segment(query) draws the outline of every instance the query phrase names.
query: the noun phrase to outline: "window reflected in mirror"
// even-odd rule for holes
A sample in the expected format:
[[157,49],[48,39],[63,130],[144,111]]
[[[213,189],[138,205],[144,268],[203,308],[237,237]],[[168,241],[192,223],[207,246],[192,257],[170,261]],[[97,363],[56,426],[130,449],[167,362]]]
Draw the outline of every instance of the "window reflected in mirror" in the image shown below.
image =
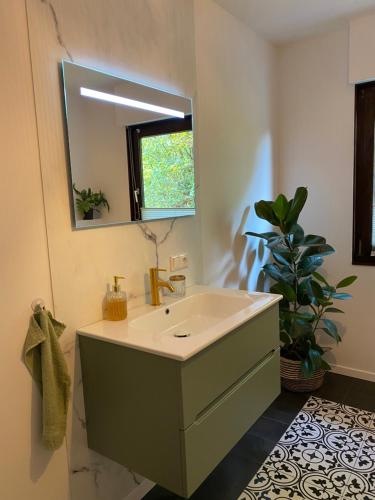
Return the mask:
[[195,182],[193,124],[191,99],[172,94],[74,64],[63,60],[63,76],[70,163],[71,197],[73,224],[76,228],[82,228],[175,217],[195,215]]
[[191,116],[186,116],[183,120],[177,119],[161,120],[127,127],[127,134],[129,157],[130,196],[132,200],[132,216],[136,219],[148,220],[157,218],[172,217],[176,214],[193,215],[195,210],[195,195],[192,122]]

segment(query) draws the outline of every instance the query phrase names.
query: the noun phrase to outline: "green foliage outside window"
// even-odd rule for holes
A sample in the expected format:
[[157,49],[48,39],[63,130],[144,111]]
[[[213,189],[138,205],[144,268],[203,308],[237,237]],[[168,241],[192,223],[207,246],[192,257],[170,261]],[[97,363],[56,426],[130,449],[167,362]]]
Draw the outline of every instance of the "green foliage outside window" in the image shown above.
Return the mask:
[[145,208],[195,208],[195,202],[193,148],[193,134],[191,130],[182,132],[160,135],[145,137],[141,139],[142,157],[142,166],[144,197],[144,204]]

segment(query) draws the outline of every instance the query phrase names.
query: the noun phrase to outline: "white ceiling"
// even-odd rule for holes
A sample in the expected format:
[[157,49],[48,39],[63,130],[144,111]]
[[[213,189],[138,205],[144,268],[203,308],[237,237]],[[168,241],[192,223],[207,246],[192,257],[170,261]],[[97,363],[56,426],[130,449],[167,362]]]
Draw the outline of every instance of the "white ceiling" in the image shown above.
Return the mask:
[[353,16],[371,9],[375,9],[375,0],[216,0],[216,2],[229,12],[242,20],[261,36],[275,43],[282,43],[318,32],[323,31],[333,24],[340,23]]

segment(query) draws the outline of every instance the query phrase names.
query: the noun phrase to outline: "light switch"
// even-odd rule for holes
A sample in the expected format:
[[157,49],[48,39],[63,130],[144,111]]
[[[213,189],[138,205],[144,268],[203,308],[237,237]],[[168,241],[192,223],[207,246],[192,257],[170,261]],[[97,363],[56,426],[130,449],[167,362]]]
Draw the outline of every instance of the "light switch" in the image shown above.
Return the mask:
[[188,267],[188,259],[187,254],[179,254],[181,255],[172,256],[169,258],[170,264],[170,271],[175,271],[183,269]]

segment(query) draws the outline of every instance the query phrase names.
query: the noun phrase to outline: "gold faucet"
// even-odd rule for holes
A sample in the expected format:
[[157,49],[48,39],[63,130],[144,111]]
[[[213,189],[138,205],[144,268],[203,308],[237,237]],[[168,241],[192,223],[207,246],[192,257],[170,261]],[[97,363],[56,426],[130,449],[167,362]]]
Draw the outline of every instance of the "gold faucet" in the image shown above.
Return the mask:
[[160,299],[159,292],[159,288],[168,288],[171,292],[175,291],[174,287],[168,282],[163,280],[160,280],[158,274],[159,271],[166,271],[166,269],[154,268],[150,268],[150,274],[151,296],[151,305],[155,306],[159,306],[161,304]]

